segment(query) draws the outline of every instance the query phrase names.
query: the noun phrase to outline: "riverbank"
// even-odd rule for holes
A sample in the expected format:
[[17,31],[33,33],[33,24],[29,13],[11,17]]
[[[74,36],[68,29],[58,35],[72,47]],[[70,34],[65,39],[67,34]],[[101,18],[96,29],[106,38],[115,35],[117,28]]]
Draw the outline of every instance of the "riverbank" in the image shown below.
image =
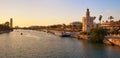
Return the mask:
[[[91,35],[85,34],[81,34],[81,32],[73,32],[62,31],[48,30],[43,30],[43,32],[46,32],[57,36],[64,37],[69,37],[78,39],[89,40],[90,36]],[[112,45],[116,46],[120,46],[120,38],[118,36],[117,40],[115,36],[115,38],[110,36],[108,37],[109,36],[104,36],[107,37],[103,40],[104,44],[114,46]],[[64,34],[62,33],[64,32]],[[118,40],[118,38],[119,38],[119,39]]]
[[71,36],[73,33],[72,32],[60,31],[48,30],[45,32],[53,34],[57,36],[64,37],[71,37]]
[[41,31],[45,32],[56,35],[56,36],[65,37],[70,37],[78,39],[83,39],[88,40],[89,39],[89,35],[85,34],[81,34],[81,32],[75,32],[71,31],[73,32],[68,31],[70,32],[66,31],[61,31],[49,30],[43,30]]
[[117,46],[119,46],[120,48],[120,38],[116,38],[112,37],[114,38],[108,38],[104,39],[104,43],[108,45]]
[[12,32],[10,31],[14,31],[12,30],[8,30],[6,31],[0,31],[0,34]]

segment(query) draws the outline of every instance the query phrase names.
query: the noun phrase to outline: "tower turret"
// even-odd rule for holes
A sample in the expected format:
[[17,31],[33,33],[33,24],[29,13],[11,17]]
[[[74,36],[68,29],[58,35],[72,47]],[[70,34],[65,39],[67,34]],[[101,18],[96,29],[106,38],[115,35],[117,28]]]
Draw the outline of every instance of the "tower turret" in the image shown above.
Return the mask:
[[86,16],[86,17],[90,17],[89,7],[88,9],[87,7]]

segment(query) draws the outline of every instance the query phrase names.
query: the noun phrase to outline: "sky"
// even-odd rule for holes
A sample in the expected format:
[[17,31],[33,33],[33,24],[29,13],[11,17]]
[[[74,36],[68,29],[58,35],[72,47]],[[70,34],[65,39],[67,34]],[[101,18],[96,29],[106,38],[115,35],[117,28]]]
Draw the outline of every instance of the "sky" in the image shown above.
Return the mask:
[[86,16],[85,15],[86,9],[89,8],[90,10],[91,16],[95,16],[97,17],[95,21],[96,23],[100,22],[98,21],[99,15],[102,15],[103,16],[102,20],[104,21],[108,20],[109,15],[114,17],[114,20],[119,20],[120,18],[120,10],[119,12],[120,8],[119,6],[120,4],[120,0],[0,0],[0,23],[5,23],[3,22],[9,21],[10,18],[13,18],[14,26],[18,26],[25,27],[30,26],[37,25],[41,26],[40,25],[44,26],[56,24],[69,24],[70,22],[77,21],[82,21],[82,17]]

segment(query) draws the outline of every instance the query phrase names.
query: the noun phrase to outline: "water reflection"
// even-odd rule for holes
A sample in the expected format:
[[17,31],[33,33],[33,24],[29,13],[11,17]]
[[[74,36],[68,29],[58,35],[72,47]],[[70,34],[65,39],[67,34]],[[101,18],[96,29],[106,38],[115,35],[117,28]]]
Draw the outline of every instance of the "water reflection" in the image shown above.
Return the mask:
[[[108,46],[101,44],[95,44],[88,42],[85,40],[79,40],[72,38],[62,38],[48,33],[35,31],[31,30],[16,30],[10,33],[0,34],[0,58],[120,58],[120,48],[118,47]],[[23,35],[20,34],[23,33]]]

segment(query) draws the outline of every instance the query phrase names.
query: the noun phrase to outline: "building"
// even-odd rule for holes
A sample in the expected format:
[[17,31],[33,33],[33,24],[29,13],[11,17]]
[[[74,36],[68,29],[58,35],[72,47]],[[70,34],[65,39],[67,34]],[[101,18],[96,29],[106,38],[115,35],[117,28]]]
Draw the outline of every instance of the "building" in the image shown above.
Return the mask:
[[10,27],[13,28],[13,20],[14,19],[10,18]]
[[75,21],[76,22],[71,22],[70,25],[79,26],[83,25],[82,24],[81,22]]
[[119,31],[120,29],[120,20],[116,21],[112,21],[114,20],[110,21],[107,21],[100,24],[100,28],[101,27],[105,29],[107,29],[111,31]]
[[95,28],[95,26],[94,19],[97,17],[91,17],[90,14],[89,9],[87,7],[86,16],[87,17],[83,17],[82,20],[82,31],[84,32],[88,32],[89,33],[91,29]]

